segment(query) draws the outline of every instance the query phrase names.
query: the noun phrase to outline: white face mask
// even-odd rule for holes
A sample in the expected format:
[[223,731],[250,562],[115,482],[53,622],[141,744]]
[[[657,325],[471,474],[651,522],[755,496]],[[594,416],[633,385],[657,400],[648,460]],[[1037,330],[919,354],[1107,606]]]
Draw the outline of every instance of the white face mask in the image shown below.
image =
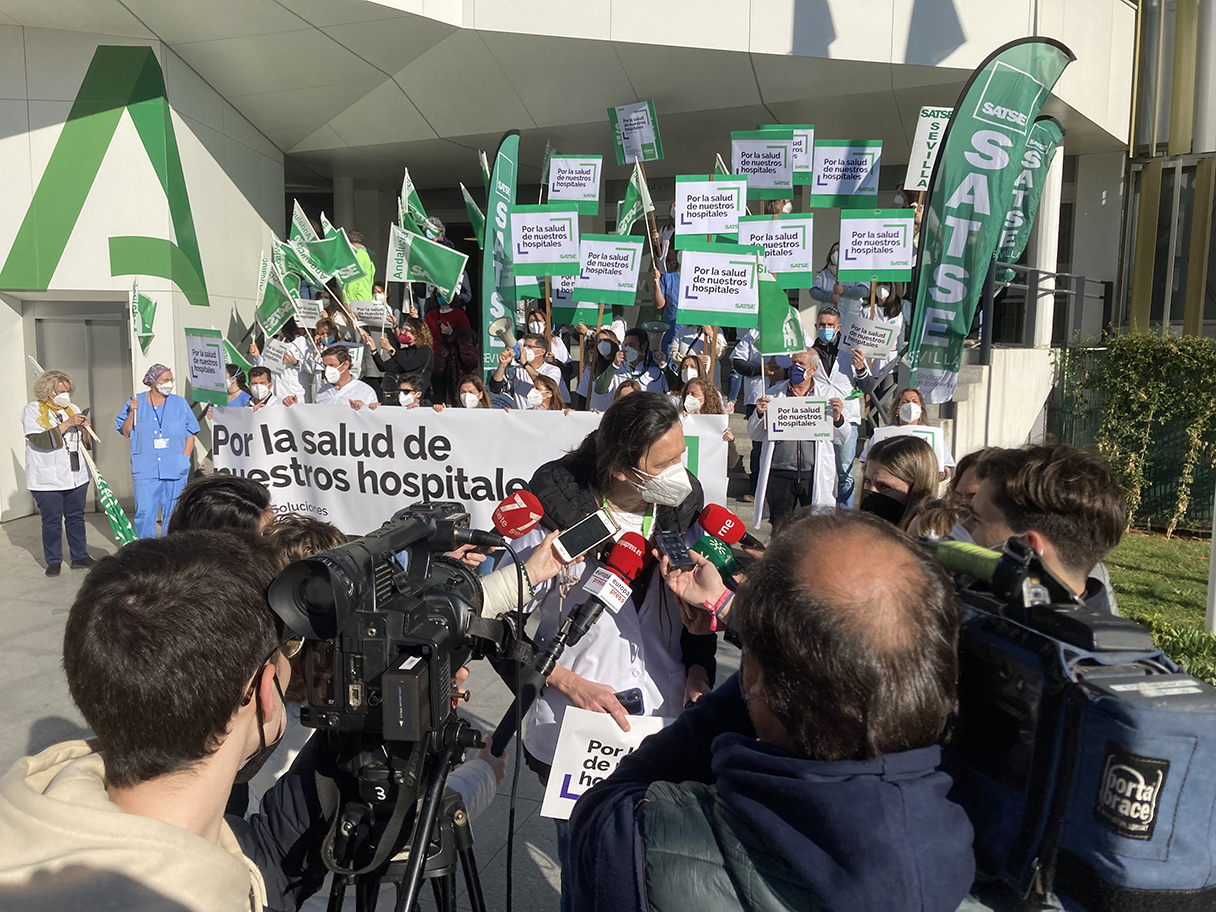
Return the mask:
[[70,405],[70,393],[65,392],[63,393],[59,393],[53,397],[52,402],[57,406],[64,409]]
[[676,214],[676,209],[674,203],[669,209],[669,218],[674,221]]
[[601,356],[608,357],[612,354],[612,343],[607,340],[602,340],[597,344],[597,349]]
[[529,331],[535,334],[543,334],[544,332],[545,326],[543,322],[533,321],[528,324]]
[[698,376],[698,372],[695,368],[687,367],[681,371],[681,378],[686,383]]
[[624,350],[626,355],[627,360],[631,363],[635,363],[641,358],[642,354],[640,351],[632,347],[626,346]]
[[955,541],[964,543],[975,544],[974,540],[968,531],[961,522],[955,524],[952,528],[948,537]]
[[260,401],[267,399],[270,395],[271,391],[271,386],[264,384],[252,384],[249,391],[255,400]]
[[480,396],[476,393],[464,392],[459,395],[464,408],[477,408],[481,406]]
[[838,250],[833,250],[830,255],[829,260],[832,266],[838,266],[839,254]]
[[875,294],[877,302],[883,302],[891,295],[891,290],[889,286],[883,285],[877,285]]
[[902,194],[896,194],[894,198],[894,203],[897,208],[902,208],[906,206],[906,197]]
[[909,424],[915,423],[921,417],[922,409],[918,403],[910,401],[902,404],[899,408],[898,414],[902,422]]
[[521,347],[521,359],[522,363],[527,364],[531,363],[534,358],[535,354],[531,348],[525,347]]
[[399,401],[401,406],[406,407],[413,405],[417,397],[417,393],[410,391],[399,391]]
[[792,201],[786,201],[782,208],[782,214],[791,214],[793,211]]
[[534,408],[538,408],[542,406],[544,401],[544,396],[542,391],[534,387],[526,396],[526,400],[529,407]]
[[691,495],[693,489],[686,468],[680,463],[676,463],[656,475],[651,475],[635,470],[640,475],[646,478],[644,484],[635,484],[644,502],[668,506],[675,506],[681,503]]
[[330,366],[326,366],[324,372],[325,377],[328,383],[335,384],[339,381],[341,374],[339,367]]
[[157,389],[163,396],[167,396],[172,393],[174,386],[173,380],[157,384]]
[[683,403],[684,410],[690,414],[698,414],[701,408],[701,402],[695,397],[690,394],[685,396]]

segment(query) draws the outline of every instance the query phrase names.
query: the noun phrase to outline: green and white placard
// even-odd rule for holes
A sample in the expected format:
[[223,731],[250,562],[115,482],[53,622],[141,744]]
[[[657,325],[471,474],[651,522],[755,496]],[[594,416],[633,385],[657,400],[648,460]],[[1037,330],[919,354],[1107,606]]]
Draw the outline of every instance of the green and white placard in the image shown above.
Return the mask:
[[[844,315],[844,321],[841,328],[841,349],[859,350],[867,357],[888,357],[897,345],[896,335],[900,324],[872,320],[851,310]],[[863,304],[863,310],[867,309]]]
[[676,233],[674,237],[677,249],[685,249],[692,240],[704,240],[708,235],[737,234],[739,217],[746,215],[747,178],[734,176],[713,178],[707,175],[677,175],[675,185]]
[[579,262],[579,235],[578,212],[572,203],[556,203],[544,205],[514,205],[510,213],[513,263],[516,275],[552,276],[577,274]]
[[[556,323],[576,326],[582,323],[594,328],[600,312],[599,304],[579,302],[573,296],[577,276],[560,276],[552,279],[551,296],[551,305],[553,318]],[[604,319],[606,323],[611,323],[611,307],[604,307]]]
[[793,197],[793,134],[791,130],[737,131],[731,133],[732,173],[747,177],[749,199],[788,199]]
[[612,127],[617,161],[618,166],[638,161],[644,162],[662,160],[664,154],[653,101],[647,101],[607,108],[609,120]]
[[769,402],[768,412],[769,436],[776,442],[787,440],[828,440],[832,439],[833,419],[829,401],[825,399],[786,396],[773,399]]
[[630,306],[635,304],[644,240],[639,237],[594,234],[581,236],[580,245],[579,270],[573,286],[573,301],[578,302],[591,302],[612,305]]
[[874,210],[845,210],[841,211],[838,275],[840,281],[868,282],[875,281],[904,281],[910,279],[914,249],[913,238],[914,209]]
[[548,186],[548,202],[569,202],[574,204],[581,215],[598,215],[603,157],[599,155],[564,155],[555,153],[551,156]]
[[543,297],[543,277],[515,275],[515,279],[516,299],[531,298],[539,299]]
[[882,144],[881,140],[829,140],[817,139],[814,146],[810,206],[824,208],[846,208],[871,203],[877,198]]
[[293,307],[298,327],[310,332],[315,329],[316,324],[322,317],[322,304],[320,300],[306,299],[294,299]]
[[948,123],[954,109],[947,107],[921,107],[919,114],[908,166],[904,181],[905,192],[911,193],[927,190],[933,167]]
[[759,309],[758,273],[760,248],[753,245],[743,245],[709,241],[703,238],[691,238],[685,243],[680,273],[679,311],[681,323],[716,326],[753,327],[758,325]]
[[757,131],[789,131],[793,134],[792,146],[793,182],[794,186],[812,183],[813,167],[813,157],[815,128],[813,124],[792,124],[788,125],[767,124],[755,126]]
[[744,216],[739,219],[738,244],[761,246],[764,265],[774,275],[781,289],[813,288],[815,273],[812,258],[813,226],[813,213],[796,213],[782,216]]
[[214,329],[184,328],[192,400],[223,406],[228,404],[226,362],[223,332]]

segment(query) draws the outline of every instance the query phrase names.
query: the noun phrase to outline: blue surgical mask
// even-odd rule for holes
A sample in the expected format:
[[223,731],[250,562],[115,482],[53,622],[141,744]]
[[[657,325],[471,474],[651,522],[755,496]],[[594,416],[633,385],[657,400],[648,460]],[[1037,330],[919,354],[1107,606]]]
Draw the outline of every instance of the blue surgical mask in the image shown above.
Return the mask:
[[325,345],[332,345],[336,340],[336,336],[330,335],[325,337],[324,342]]
[[817,332],[818,338],[826,343],[831,343],[835,337],[838,330],[835,328],[818,328]]
[[792,364],[788,371],[788,378],[791,386],[801,385],[806,380],[807,374],[806,368],[798,364]]

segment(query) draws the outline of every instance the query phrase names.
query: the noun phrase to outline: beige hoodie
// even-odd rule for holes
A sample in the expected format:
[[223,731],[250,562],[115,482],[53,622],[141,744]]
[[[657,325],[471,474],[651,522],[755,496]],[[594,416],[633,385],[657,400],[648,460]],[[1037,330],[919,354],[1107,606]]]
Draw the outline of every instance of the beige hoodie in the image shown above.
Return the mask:
[[91,742],[74,741],[52,746],[36,756],[21,759],[0,780],[0,911],[67,912],[102,910],[141,912],[259,912],[266,904],[264,881],[253,862],[245,857],[227,823],[223,824],[218,845],[161,820],[130,814],[110,802],[105,788],[103,759]]

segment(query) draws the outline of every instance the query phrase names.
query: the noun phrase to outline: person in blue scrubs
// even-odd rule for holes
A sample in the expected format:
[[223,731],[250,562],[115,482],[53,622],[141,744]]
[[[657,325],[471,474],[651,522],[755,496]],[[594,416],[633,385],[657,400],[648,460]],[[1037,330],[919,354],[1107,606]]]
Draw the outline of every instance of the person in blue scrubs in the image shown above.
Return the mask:
[[141,538],[156,538],[158,514],[166,529],[177,500],[189,478],[192,454],[199,425],[187,401],[173,393],[173,372],[161,364],[154,364],[142,379],[149,392],[132,397],[117,416],[116,429],[130,439],[132,472],[136,505],[135,532]]

